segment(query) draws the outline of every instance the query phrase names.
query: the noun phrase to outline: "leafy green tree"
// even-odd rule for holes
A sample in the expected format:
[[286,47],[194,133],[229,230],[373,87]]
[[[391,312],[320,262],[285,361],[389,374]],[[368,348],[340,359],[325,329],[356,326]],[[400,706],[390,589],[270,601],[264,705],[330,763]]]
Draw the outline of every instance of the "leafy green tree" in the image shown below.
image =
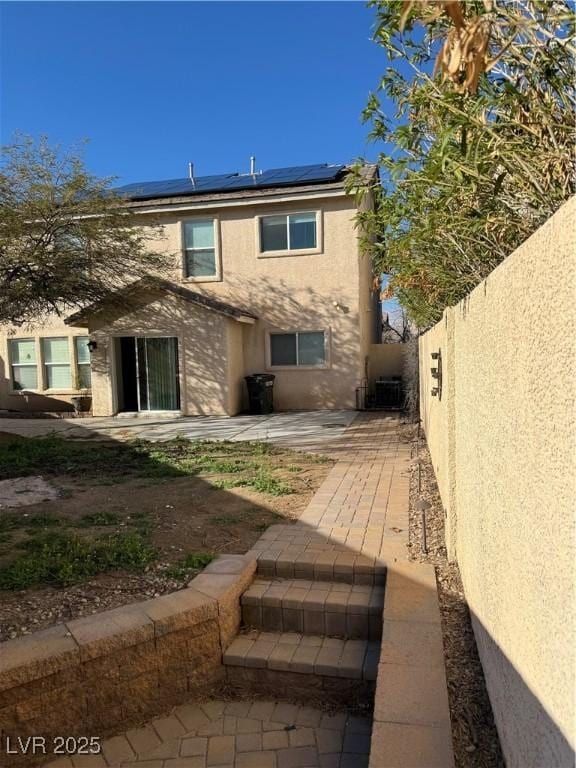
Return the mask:
[[23,136],[2,150],[3,162],[0,168],[0,322],[18,325],[31,321],[37,321],[50,312],[62,313],[111,296],[118,288],[165,267],[168,257],[151,249],[150,241],[161,236],[161,228],[154,224],[144,227],[122,199],[111,193],[111,179],[98,179],[87,172],[78,154],[51,147],[44,138],[37,142]]
[[[387,144],[379,159],[383,186],[372,188],[377,200],[376,212],[364,211],[359,217],[365,228],[365,245],[372,251],[376,270],[390,274],[388,296],[394,294],[421,328],[438,321],[444,308],[460,300],[567,200],[575,191],[574,160],[575,132],[575,15],[572,3],[561,0],[489,0],[465,2],[371,2],[378,17],[374,39],[382,47],[391,64],[365,109],[364,119],[371,123],[371,139]],[[350,182],[361,187],[360,167]]]

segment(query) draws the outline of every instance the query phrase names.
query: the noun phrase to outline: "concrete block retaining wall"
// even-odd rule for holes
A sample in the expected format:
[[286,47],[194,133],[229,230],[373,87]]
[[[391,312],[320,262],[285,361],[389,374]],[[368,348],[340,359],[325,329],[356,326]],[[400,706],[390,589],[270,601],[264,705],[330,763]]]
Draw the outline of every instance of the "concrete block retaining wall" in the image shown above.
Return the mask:
[[[17,737],[46,736],[49,744],[54,736],[104,736],[167,710],[174,704],[215,689],[224,678],[221,654],[236,634],[240,624],[240,596],[252,580],[257,563],[248,556],[227,555],[213,562],[183,590],[154,599],[133,604],[68,622],[0,645],[0,729],[3,751],[9,736],[14,744]],[[16,764],[21,756],[7,759],[6,765]]]

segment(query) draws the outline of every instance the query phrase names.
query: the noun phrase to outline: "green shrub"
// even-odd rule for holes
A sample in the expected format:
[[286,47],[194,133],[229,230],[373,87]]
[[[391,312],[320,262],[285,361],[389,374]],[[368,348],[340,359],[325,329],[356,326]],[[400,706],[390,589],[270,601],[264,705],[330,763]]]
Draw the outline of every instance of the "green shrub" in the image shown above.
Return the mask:
[[117,513],[104,511],[97,511],[99,512],[92,513],[82,516],[80,520],[77,523],[77,527],[100,527],[117,525],[120,521],[120,517]]
[[[12,530],[21,529],[32,529],[60,526],[66,525],[66,521],[60,517],[49,513],[40,513],[29,515],[21,513],[4,513],[0,512],[0,533]],[[37,531],[32,530],[32,534]]]
[[258,492],[274,496],[279,496],[293,493],[293,489],[291,485],[274,477],[268,470],[261,468],[257,473],[251,476],[228,479],[218,479],[212,482],[216,488],[223,489],[229,489],[241,487],[249,488]]
[[202,569],[214,559],[215,555],[208,553],[189,553],[182,558],[179,562],[172,565],[167,568],[162,572],[164,576],[178,580],[191,577],[193,571],[198,571]]
[[155,558],[155,551],[142,537],[135,533],[102,537],[93,542],[86,541],[78,537],[65,533],[48,532],[40,534],[22,543],[21,547],[26,553],[4,567],[0,567],[0,589],[20,590],[43,584],[59,587],[68,586],[85,580],[98,574],[116,570],[141,570]]
[[281,480],[274,478],[270,473],[265,470],[261,470],[255,477],[250,479],[247,485],[254,490],[274,496],[279,496],[293,493],[293,488],[287,483]]

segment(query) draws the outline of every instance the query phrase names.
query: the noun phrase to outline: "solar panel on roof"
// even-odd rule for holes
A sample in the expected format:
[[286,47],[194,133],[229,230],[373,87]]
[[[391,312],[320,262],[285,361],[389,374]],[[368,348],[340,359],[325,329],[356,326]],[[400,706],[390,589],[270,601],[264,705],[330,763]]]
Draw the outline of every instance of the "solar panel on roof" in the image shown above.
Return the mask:
[[185,195],[191,195],[210,192],[215,193],[221,191],[287,186],[292,184],[336,181],[345,169],[344,165],[315,164],[311,165],[271,169],[255,175],[247,174],[226,174],[196,177],[193,184],[189,178],[128,184],[113,190],[117,193],[133,200],[138,200]]
[[331,178],[334,176],[334,169],[330,167],[324,168],[317,168],[308,170],[303,173],[302,178],[306,178],[313,177],[318,180],[318,179]]
[[286,171],[284,172],[280,171],[275,172],[265,172],[261,175],[269,180],[280,181],[291,181],[299,179],[299,175],[294,173],[294,171]]

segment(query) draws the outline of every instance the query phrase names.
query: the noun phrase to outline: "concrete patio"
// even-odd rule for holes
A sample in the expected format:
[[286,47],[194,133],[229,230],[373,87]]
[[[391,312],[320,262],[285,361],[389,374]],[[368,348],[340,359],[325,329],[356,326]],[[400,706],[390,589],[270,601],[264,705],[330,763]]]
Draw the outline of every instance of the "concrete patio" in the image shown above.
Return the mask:
[[179,436],[201,440],[263,441],[291,448],[308,451],[325,451],[343,436],[347,428],[357,416],[357,412],[349,410],[285,412],[262,415],[242,415],[234,417],[206,416],[189,417],[169,416],[158,414],[147,416],[133,416],[70,418],[0,418],[0,432],[16,434],[26,437],[46,436],[52,434],[74,439],[104,439],[127,440],[136,438],[154,441],[167,441]]

